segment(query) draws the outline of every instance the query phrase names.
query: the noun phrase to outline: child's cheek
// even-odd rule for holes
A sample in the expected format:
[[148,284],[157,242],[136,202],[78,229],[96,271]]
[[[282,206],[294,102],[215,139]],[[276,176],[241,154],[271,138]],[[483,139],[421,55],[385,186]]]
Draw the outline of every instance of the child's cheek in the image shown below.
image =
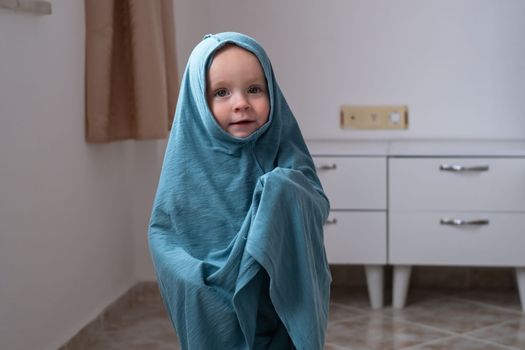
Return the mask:
[[229,117],[228,108],[222,103],[214,103],[212,109],[212,113],[215,119],[221,127],[226,128],[229,123]]

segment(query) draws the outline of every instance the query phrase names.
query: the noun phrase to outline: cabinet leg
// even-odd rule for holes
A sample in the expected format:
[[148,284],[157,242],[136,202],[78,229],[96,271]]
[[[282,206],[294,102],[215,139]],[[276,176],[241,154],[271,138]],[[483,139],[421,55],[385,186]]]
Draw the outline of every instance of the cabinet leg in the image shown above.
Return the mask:
[[393,275],[393,308],[397,309],[401,309],[405,306],[408,289],[411,271],[411,266],[394,266]]
[[372,309],[378,309],[383,307],[383,274],[384,267],[381,265],[366,265],[365,268],[369,297]]
[[522,309],[524,313],[525,311],[525,267],[518,267],[520,268],[516,268],[516,274],[518,287],[520,298]]

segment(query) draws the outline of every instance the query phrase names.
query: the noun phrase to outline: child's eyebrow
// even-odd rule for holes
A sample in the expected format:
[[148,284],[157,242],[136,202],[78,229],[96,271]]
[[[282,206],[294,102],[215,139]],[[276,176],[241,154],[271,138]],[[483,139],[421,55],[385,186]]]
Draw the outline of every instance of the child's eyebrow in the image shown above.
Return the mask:
[[227,83],[228,82],[223,80],[220,80],[216,81],[210,81],[208,85],[211,87],[219,86],[222,85],[226,85]]
[[[214,88],[222,86],[226,86],[232,83],[230,80],[226,79],[219,79],[221,80],[210,81],[208,85],[209,88]],[[266,79],[263,77],[254,77],[246,80],[247,85],[254,84],[261,84],[266,85]]]
[[207,83],[206,89],[209,91],[219,89],[217,88],[227,87],[229,83],[227,79],[222,79],[213,81],[209,80]]
[[254,76],[252,77],[248,77],[248,79],[246,79],[246,83],[249,84],[266,84],[266,80],[264,76]]

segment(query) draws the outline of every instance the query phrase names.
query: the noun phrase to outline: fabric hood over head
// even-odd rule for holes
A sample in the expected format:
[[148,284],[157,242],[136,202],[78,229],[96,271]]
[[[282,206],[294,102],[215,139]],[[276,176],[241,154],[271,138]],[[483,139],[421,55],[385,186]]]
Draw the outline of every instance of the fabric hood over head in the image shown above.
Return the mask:
[[[314,165],[295,118],[278,86],[269,60],[263,48],[253,39],[240,33],[207,34],[192,52],[182,79],[175,117],[165,155],[151,217],[148,237],[150,249],[164,302],[177,332],[183,348],[207,348],[253,349],[256,323],[253,318],[261,302],[259,277],[264,270],[269,276],[271,302],[298,349],[322,349],[327,319],[330,275],[324,250],[322,227],[329,211],[329,204],[316,173]],[[257,57],[264,71],[270,103],[269,119],[263,126],[245,138],[238,138],[223,130],[214,118],[206,99],[207,71],[217,50],[231,44],[246,49]],[[306,343],[315,344],[310,347],[300,347]],[[207,337],[198,336],[200,329]]]

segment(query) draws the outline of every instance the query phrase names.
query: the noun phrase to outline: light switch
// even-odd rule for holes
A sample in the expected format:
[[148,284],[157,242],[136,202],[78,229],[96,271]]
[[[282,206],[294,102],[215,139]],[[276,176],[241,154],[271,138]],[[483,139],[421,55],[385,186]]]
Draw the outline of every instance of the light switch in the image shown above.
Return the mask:
[[346,129],[360,129],[364,130],[383,129],[408,129],[408,107],[403,105],[397,106],[341,106],[341,128]]
[[399,112],[394,112],[390,113],[390,121],[394,124],[399,124],[401,120],[401,116]]

